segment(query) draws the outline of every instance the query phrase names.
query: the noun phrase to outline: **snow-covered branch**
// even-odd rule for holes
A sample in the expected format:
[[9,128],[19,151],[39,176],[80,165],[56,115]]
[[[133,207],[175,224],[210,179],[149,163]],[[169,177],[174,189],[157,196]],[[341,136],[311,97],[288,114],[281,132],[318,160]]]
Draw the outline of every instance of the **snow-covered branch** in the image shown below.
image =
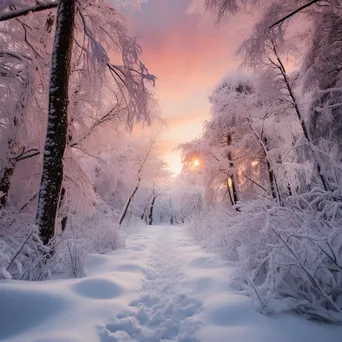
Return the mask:
[[16,18],[27,15],[27,14],[32,13],[38,12],[57,7],[58,3],[58,1],[54,0],[50,1],[45,1],[47,2],[38,1],[36,2],[37,4],[33,6],[29,6],[22,8],[17,9],[9,10],[0,14],[0,22],[15,18]]

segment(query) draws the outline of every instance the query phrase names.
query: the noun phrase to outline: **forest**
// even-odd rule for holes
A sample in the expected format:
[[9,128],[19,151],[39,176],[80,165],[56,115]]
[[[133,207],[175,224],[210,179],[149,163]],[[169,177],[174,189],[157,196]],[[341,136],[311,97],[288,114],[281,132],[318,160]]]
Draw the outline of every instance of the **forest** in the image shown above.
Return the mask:
[[[210,111],[198,137],[173,147],[180,154],[183,167],[180,174],[174,175],[156,147],[165,121],[156,94],[158,75],[153,75],[153,65],[143,63],[143,46],[131,35],[121,11],[122,7],[138,8],[146,1],[68,0],[0,0],[0,7],[0,274],[0,294],[2,281],[43,281],[62,278],[80,279],[87,276],[87,261],[91,255],[104,255],[125,247],[127,240],[144,226],[169,226],[185,229],[193,243],[235,265],[230,282],[234,288],[249,296],[256,311],[266,316],[290,310],[313,321],[342,324],[342,4],[336,0],[193,0],[187,9],[190,16],[210,17],[219,26],[237,16],[254,18],[253,26],[238,48],[239,69],[226,71],[208,96]],[[158,128],[154,134],[135,134],[135,129],[143,131],[151,125]],[[136,337],[138,341],[161,341],[167,338],[145,339]]]

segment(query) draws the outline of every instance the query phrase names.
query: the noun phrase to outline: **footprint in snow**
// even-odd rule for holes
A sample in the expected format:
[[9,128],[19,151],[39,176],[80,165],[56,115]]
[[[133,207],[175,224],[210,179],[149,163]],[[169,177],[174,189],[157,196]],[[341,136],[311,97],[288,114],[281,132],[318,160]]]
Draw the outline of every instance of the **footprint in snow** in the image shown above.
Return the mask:
[[169,249],[165,249],[165,245],[159,244],[152,255],[149,266],[145,271],[145,277],[142,283],[142,291],[140,297],[132,301],[127,312],[119,314],[112,322],[98,327],[98,334],[101,342],[123,342],[127,341],[148,342],[170,341],[189,342],[197,342],[195,335],[199,328],[199,323],[192,319],[200,309],[202,305],[200,301],[186,293],[182,293],[179,289],[179,283],[184,280],[185,276],[180,270],[181,266],[177,260],[177,256]]

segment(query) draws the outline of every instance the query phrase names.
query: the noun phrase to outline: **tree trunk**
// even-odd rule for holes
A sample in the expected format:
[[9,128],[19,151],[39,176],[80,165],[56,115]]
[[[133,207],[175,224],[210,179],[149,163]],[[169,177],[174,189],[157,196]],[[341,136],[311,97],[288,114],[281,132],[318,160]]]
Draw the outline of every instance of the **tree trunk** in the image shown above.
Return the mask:
[[149,219],[148,224],[151,225],[153,224],[153,212],[154,206],[157,196],[157,195],[156,193],[153,197],[150,208],[149,216],[148,219]]
[[269,179],[272,197],[279,203],[280,203],[281,205],[282,201],[276,177],[269,158],[269,154],[268,141],[266,137],[259,136],[253,127],[250,118],[247,117],[247,121],[251,130],[258,141],[264,153],[264,156],[266,163]]
[[147,224],[147,215],[149,200],[149,199],[148,197],[146,204],[145,204],[143,212],[141,216],[141,220],[144,220]]
[[[59,203],[59,204],[58,208],[60,213],[63,208],[63,206],[66,208],[66,205],[64,205],[66,192],[65,187],[62,187]],[[68,219],[67,210],[68,209],[65,209],[66,211],[62,217],[61,220],[61,231],[64,232],[66,228],[67,223]]]
[[56,28],[51,63],[48,120],[43,161],[43,168],[41,180],[36,218],[36,223],[38,227],[41,238],[44,244],[48,244],[52,237],[54,236],[56,215],[63,177],[63,157],[66,144],[68,113],[68,93],[71,63],[75,13],[76,5],[76,0],[59,0],[57,12]]
[[[229,151],[227,156],[229,163],[230,168],[234,170],[234,172],[230,174],[228,178],[232,179],[231,180],[232,195],[233,199],[234,205],[239,201],[238,186],[237,177],[235,171],[235,163],[234,163],[231,151]],[[227,146],[230,146],[232,142],[232,138],[231,134],[228,134],[227,137]],[[239,209],[235,209],[238,211],[239,211]]]
[[12,179],[14,172],[14,165],[11,166],[7,167],[6,167],[4,171],[4,173],[0,181],[0,209],[4,208],[7,202],[8,197],[12,181]]
[[172,204],[172,200],[170,198],[169,200],[171,213],[170,218],[170,224],[173,225],[174,223],[174,212]]
[[226,184],[227,188],[227,190],[232,207],[233,205],[234,207],[234,203],[233,198],[231,192],[230,186],[230,182],[228,181],[231,181],[232,183],[231,177],[228,175]]
[[119,225],[121,225],[123,221],[126,216],[130,205],[138,189],[140,184],[141,179],[139,176],[138,182],[136,186],[133,191],[129,197],[129,198],[126,204],[119,220]]
[[302,128],[304,136],[309,145],[309,147],[313,155],[315,162],[318,175],[320,177],[324,190],[328,191],[329,189],[328,181],[326,179],[323,173],[322,168],[319,157],[312,145],[314,145],[312,139],[306,126],[304,118],[299,108],[296,98],[289,81],[286,70],[281,60],[276,48],[273,43],[273,50],[278,62],[278,65],[273,62],[271,63],[275,64],[280,71],[281,75],[283,78],[288,94],[291,99],[292,103],[300,124]]
[[[231,174],[232,184],[232,189],[234,204],[236,204],[239,200],[238,189],[238,185],[237,181],[236,176],[234,173],[232,176]],[[239,209],[235,209],[238,211],[239,211]]]
[[275,174],[270,162],[268,152],[269,154],[268,141],[266,137],[264,137],[262,142],[260,141],[261,146],[264,150],[264,153],[268,172],[270,185],[272,197],[280,204],[282,204],[282,201],[280,193],[279,188]]

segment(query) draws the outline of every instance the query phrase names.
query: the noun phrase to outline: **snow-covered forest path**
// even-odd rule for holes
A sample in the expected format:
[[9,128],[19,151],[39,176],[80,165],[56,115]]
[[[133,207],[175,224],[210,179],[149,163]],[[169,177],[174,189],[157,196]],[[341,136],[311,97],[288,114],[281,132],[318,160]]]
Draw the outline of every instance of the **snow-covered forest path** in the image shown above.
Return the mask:
[[[133,249],[142,248],[150,251],[146,267],[143,271],[144,275],[141,291],[138,297],[131,302],[127,311],[120,313],[117,318],[105,326],[100,336],[102,341],[130,340],[145,341],[177,340],[186,341],[195,341],[195,334],[199,326],[199,322],[192,319],[202,306],[202,302],[192,292],[187,281],[187,276],[184,272],[185,252],[190,253],[195,248],[185,238],[184,234],[178,229],[167,227],[153,227],[145,231],[145,245],[137,244],[136,246],[133,239]],[[193,259],[194,267],[204,264],[207,260],[200,256]],[[198,286],[205,285],[205,278],[199,280]],[[132,240],[131,240],[128,248],[132,248]],[[197,292],[205,289],[196,288]]]
[[[214,254],[206,251],[192,242],[187,234],[186,227],[155,226],[146,228],[141,232],[130,238],[126,250],[139,251],[144,251],[140,258],[145,258],[143,271],[144,277],[141,283],[141,289],[138,296],[132,300],[128,306],[109,322],[97,328],[101,342],[128,341],[154,342],[161,341],[181,341],[185,342],[206,341],[234,341],[263,342],[286,341],[290,342],[303,341],[322,341],[323,336],[330,336],[329,341],[334,342],[340,339],[334,327],[320,326],[293,315],[281,315],[277,317],[266,317],[260,314],[253,309],[249,298],[240,294],[229,285],[234,267]],[[330,334],[327,328],[331,329]]]
[[319,342],[323,341],[341,342],[342,327],[315,323],[293,314],[283,314],[266,317],[258,313],[252,306],[250,298],[239,293],[229,285],[234,267],[215,254],[204,250],[190,240],[185,226],[174,227],[168,226],[153,226],[142,228],[128,238],[127,247],[115,251],[107,255],[91,255],[86,265],[87,276],[81,279],[55,280],[40,282],[0,281],[0,341],[23,342],[111,342],[120,341],[155,342],[159,341],[208,342],[214,341],[271,342]]

